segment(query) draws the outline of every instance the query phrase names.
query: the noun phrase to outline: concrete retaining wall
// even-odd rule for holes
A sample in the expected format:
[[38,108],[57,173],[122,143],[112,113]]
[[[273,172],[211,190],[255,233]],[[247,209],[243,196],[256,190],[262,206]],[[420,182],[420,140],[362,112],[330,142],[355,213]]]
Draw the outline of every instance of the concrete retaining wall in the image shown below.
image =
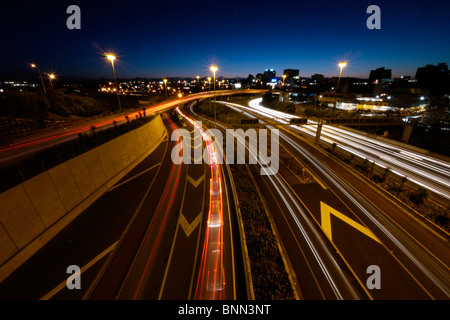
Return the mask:
[[160,115],[149,123],[74,158],[34,177],[0,194],[0,283],[4,279],[38,250],[133,168],[153,151],[163,140],[168,135]]

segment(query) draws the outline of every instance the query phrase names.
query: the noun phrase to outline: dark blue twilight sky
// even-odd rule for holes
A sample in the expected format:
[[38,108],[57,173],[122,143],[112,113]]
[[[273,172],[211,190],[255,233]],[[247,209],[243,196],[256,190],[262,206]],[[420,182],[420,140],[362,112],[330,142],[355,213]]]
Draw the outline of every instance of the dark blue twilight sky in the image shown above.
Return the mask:
[[[107,78],[111,76],[111,68],[101,54],[109,50],[117,52],[116,70],[118,78],[131,77],[157,77],[174,76],[191,77],[209,75],[208,66],[215,62],[219,68],[217,76],[245,76],[262,72],[267,68],[274,68],[280,77],[285,68],[300,69],[301,76],[308,77],[317,72],[329,77],[338,75],[337,63],[342,59],[348,60],[349,64],[342,76],[368,77],[370,70],[380,67],[392,69],[393,76],[409,75],[414,77],[417,67],[450,61],[450,1],[353,0],[329,1],[242,0],[174,1],[167,0],[127,1],[44,0],[40,1],[2,1],[0,5],[0,80],[17,79],[30,76],[29,62],[36,62],[43,71],[52,70],[61,78],[74,77]],[[70,30],[66,28],[67,6],[77,4],[81,10],[81,30]],[[377,4],[381,10],[381,30],[369,30],[366,26],[367,6]]]

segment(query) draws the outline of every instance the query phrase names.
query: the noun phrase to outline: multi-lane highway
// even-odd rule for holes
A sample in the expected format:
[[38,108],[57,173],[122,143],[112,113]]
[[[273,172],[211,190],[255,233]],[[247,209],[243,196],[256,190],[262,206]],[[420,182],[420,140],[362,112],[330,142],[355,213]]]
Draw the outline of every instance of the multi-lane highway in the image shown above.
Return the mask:
[[[14,161],[21,156],[27,154],[34,152],[77,138],[78,134],[89,132],[93,126],[99,131],[112,127],[115,124],[119,125],[127,121],[126,116],[130,121],[141,115],[142,109],[135,111],[125,112],[120,114],[91,120],[84,122],[77,122],[71,125],[54,129],[46,130],[28,134],[20,137],[17,136],[12,139],[4,139],[0,145],[0,162]],[[146,114],[148,115],[161,113],[169,110],[180,103],[184,103],[188,101],[217,96],[244,93],[249,94],[262,92],[264,90],[223,90],[216,92],[205,92],[189,95],[179,98],[161,102],[151,106],[146,106]]]
[[[336,147],[356,156],[374,163],[383,168],[390,168],[391,172],[401,177],[405,177],[411,182],[427,188],[440,198],[450,201],[450,162],[445,160],[415,151],[415,150],[391,143],[343,128],[327,125],[323,125],[321,133],[321,140],[330,144],[336,143]],[[288,125],[291,118],[299,118],[297,116],[273,110],[262,106],[261,103],[262,99],[258,98],[249,102],[249,106],[243,106],[249,108],[263,117],[272,119],[280,123]],[[317,125],[314,121],[309,121],[307,125],[289,125],[291,129],[296,130],[312,137],[316,137]]]
[[[285,125],[280,127],[280,146],[307,171],[314,177],[314,183],[304,183],[293,172],[281,166],[278,176],[261,176],[255,173],[263,194],[280,229],[280,234],[292,263],[293,268],[305,297],[341,299],[356,298],[383,299],[446,299],[450,298],[449,247],[448,235],[444,232],[437,233],[414,217],[408,208],[364,179],[352,173],[298,134],[299,133]],[[288,124],[285,118],[257,106],[243,106],[225,103],[226,105],[243,110],[253,117],[278,119],[281,123]],[[381,275],[381,289],[369,288],[368,282],[371,268],[379,268]],[[276,128],[266,123],[266,127],[270,129]]]
[[[154,299],[204,299],[213,300],[246,298],[246,285],[242,278],[242,260],[239,247],[239,234],[234,224],[234,200],[229,190],[230,186],[229,178],[219,163],[216,148],[203,129],[180,111],[180,118],[163,113],[168,136],[156,150],[94,203],[74,221],[8,278],[0,284],[0,297],[7,299]],[[81,266],[81,290],[68,290],[66,286],[66,268],[70,265]],[[174,155],[198,154],[195,150],[206,150],[200,159],[190,158],[183,162],[176,161]],[[188,143],[189,152],[179,140],[179,129],[185,130],[195,144]]]
[[[178,141],[178,126],[192,134],[186,145],[179,143],[168,152],[166,162],[171,164],[167,182],[160,181],[157,187],[164,186],[157,207],[144,209],[153,212],[153,216],[142,238],[133,246],[139,248],[134,253],[120,277],[116,277],[123,259],[130,250],[129,239],[136,238],[136,230],[130,229],[124,237],[118,251],[99,276],[98,282],[86,298],[94,299],[236,299],[237,288],[234,260],[233,240],[230,224],[230,206],[227,200],[228,194],[224,187],[221,168],[216,161],[216,151],[208,139],[194,139],[198,144],[190,144],[196,131],[199,138],[205,134],[201,127],[195,126],[194,121],[181,113],[185,128],[164,114],[165,119],[170,127],[171,138]],[[201,159],[194,163],[177,162],[174,158],[174,154],[194,154],[195,148],[203,150],[203,146],[210,161],[206,162]],[[117,282],[116,287],[111,291],[111,282]],[[187,161],[192,161],[190,156]]]
[[[231,181],[219,160],[221,148],[208,130],[195,121],[206,118],[192,109],[174,107],[200,98],[198,96],[164,103],[147,112],[162,113],[167,132],[166,138],[152,154],[139,164],[0,285],[1,298],[37,299],[245,299],[247,291]],[[450,299],[450,257],[449,236],[416,218],[409,208],[359,175],[352,172],[306,138],[312,129],[309,125],[297,126],[289,124],[289,115],[261,107],[256,99],[249,106],[220,102],[250,118],[264,118],[258,127],[279,135],[279,151],[289,158],[313,179],[306,179],[281,161],[277,174],[260,175],[270,161],[255,145],[234,131],[229,131],[238,142],[246,146],[246,153],[259,161],[248,166],[265,205],[275,224],[277,237],[281,245],[296,296],[305,299]],[[383,158],[391,157],[395,146],[369,141],[343,129],[323,127],[324,139],[340,138],[339,147],[361,153],[363,147],[369,156],[384,149]],[[67,266],[76,264],[81,267],[82,290],[67,290]],[[432,157],[420,155],[425,163],[411,162],[420,169],[410,171],[445,171],[446,164]],[[411,151],[401,150],[397,154],[420,157]],[[230,128],[217,121],[217,129],[224,131]],[[426,164],[435,164],[436,168],[428,169]]]

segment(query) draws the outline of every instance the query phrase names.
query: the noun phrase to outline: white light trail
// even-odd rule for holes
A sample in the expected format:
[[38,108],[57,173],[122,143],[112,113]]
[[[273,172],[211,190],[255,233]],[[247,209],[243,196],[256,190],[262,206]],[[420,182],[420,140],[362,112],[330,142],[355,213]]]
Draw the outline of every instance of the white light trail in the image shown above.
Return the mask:
[[[450,162],[439,159],[410,150],[361,134],[333,126],[323,125],[321,135],[321,140],[331,144],[336,143],[336,147],[340,148],[357,156],[375,163],[382,168],[390,168],[391,172],[400,176],[405,176],[410,181],[424,187],[437,194],[445,198],[450,200]],[[248,107],[232,104],[235,107],[248,110],[250,112],[257,113],[264,117],[272,119],[282,124],[288,124],[290,119],[300,117],[267,108],[260,105],[262,98],[258,98],[250,101]],[[291,125],[289,126],[314,137],[316,134],[316,129],[311,120],[308,125]]]

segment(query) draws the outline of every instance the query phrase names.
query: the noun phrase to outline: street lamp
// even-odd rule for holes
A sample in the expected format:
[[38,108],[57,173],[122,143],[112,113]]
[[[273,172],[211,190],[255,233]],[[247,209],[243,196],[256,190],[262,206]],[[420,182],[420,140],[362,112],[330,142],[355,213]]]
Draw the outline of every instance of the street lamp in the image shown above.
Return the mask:
[[[210,91],[211,87],[210,89],[211,77],[209,77],[207,78],[209,83],[209,87],[208,91]],[[209,109],[211,112],[211,99],[209,95]]]
[[285,81],[286,75],[281,76],[283,77],[283,87],[285,85]]
[[50,83],[50,86],[53,87],[52,83],[52,79],[53,81],[55,79],[55,75],[52,73],[53,74],[48,74],[49,79]]
[[41,81],[43,88],[45,94],[46,92],[46,90],[44,82],[42,77],[40,71],[39,67],[36,64],[32,63],[29,65],[33,68],[36,68],[38,71],[39,77]]
[[[339,92],[339,86],[342,73],[343,68],[347,66],[347,62],[343,61],[342,61],[337,65],[340,67],[340,71],[337,85],[336,92]],[[334,99],[334,107],[332,111],[332,116],[334,116],[334,110],[336,109],[337,105],[337,96],[335,96]]]
[[345,61],[341,61],[338,65],[340,68],[340,72],[338,80],[337,89],[338,91],[339,89],[340,80],[343,68],[347,66],[347,63]]
[[117,90],[116,93],[118,99],[119,109],[121,109],[120,99],[119,94],[119,89],[117,85],[116,75],[114,65],[114,61],[116,58],[115,56],[111,54],[107,54],[106,57],[109,61],[110,60],[112,66],[114,77],[114,78],[116,89]]
[[165,88],[165,96],[167,100],[167,79],[163,79],[164,84]]
[[214,124],[216,129],[216,102],[215,89],[215,85],[216,79],[215,81],[216,75],[216,71],[219,69],[214,65],[209,69],[213,72],[214,80]]

